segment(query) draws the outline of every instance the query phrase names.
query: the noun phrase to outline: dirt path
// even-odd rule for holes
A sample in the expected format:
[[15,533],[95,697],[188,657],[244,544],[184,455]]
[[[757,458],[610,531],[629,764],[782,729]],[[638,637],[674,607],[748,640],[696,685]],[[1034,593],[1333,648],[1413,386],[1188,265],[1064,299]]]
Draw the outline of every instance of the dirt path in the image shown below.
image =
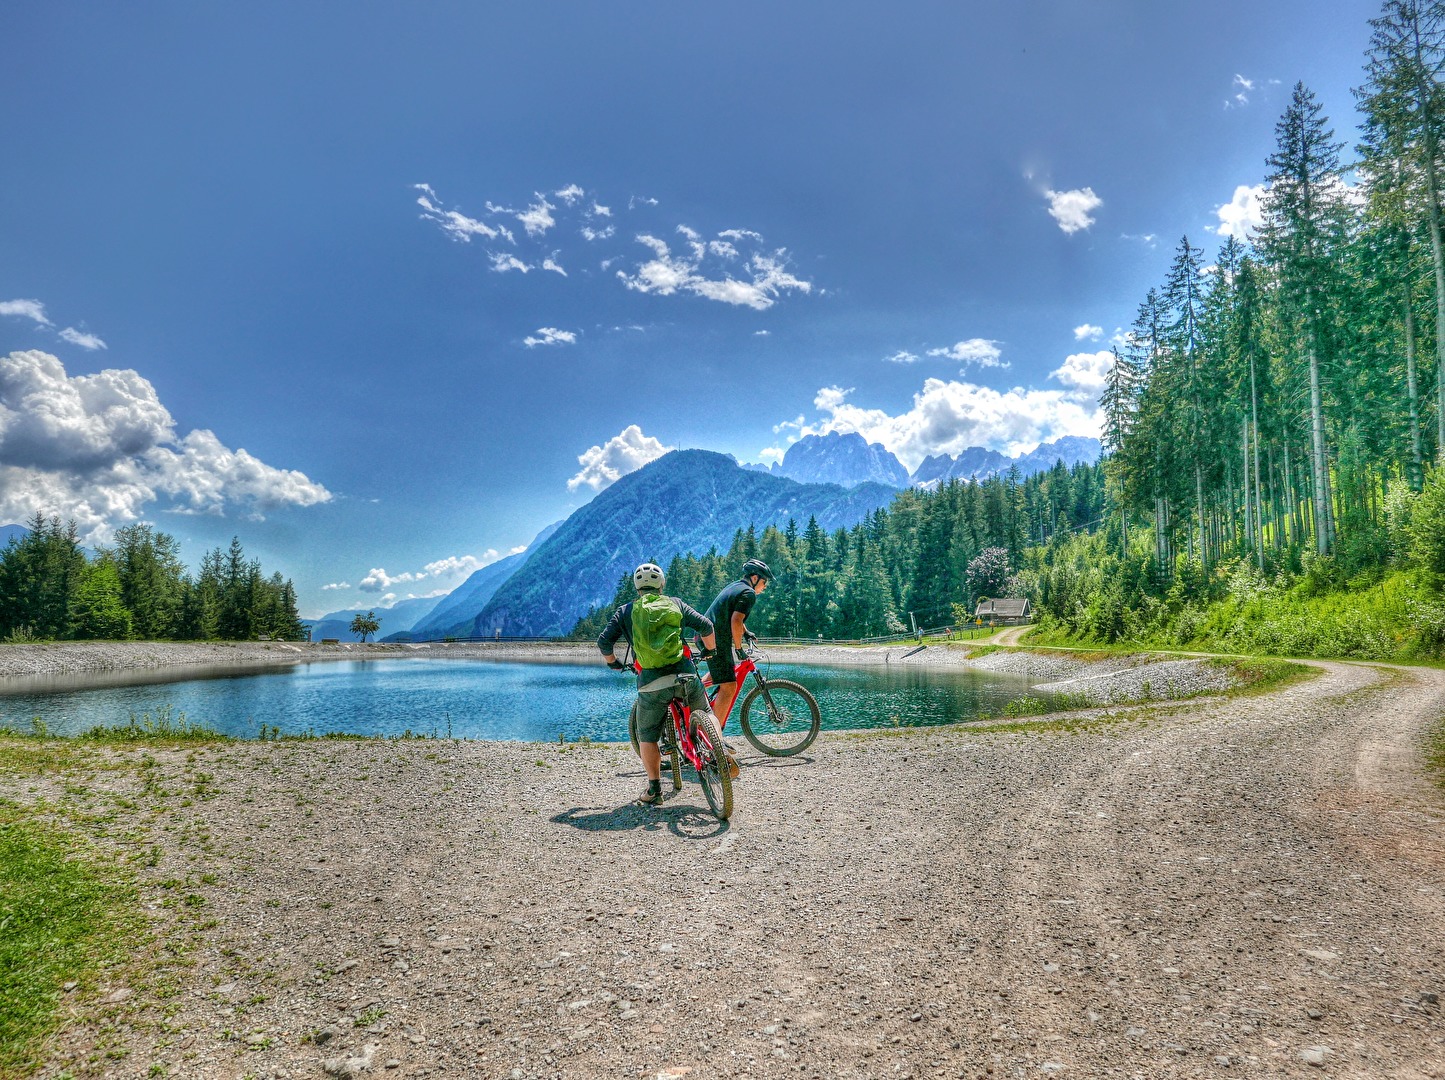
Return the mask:
[[[191,802],[145,795],[133,770],[98,774],[85,799],[98,808],[117,795],[156,815],[150,834],[165,850],[149,893],[158,923],[197,934],[192,966],[178,995],[162,1003],[140,988],[112,1036],[81,1020],[60,1040],[49,1076],[313,1077],[356,1074],[500,1077],[993,1077],[1445,1076],[1445,799],[1421,777],[1420,735],[1445,713],[1445,672],[1324,664],[1320,679],[1265,697],[1210,702],[1081,732],[972,734],[957,730],[823,737],[805,761],[749,763],[730,827],[711,821],[695,783],[657,812],[621,805],[641,782],[626,748],[371,742],[239,744],[158,756],[151,784],[183,795],[201,774],[214,796]],[[82,798],[42,782],[0,777],[0,796]],[[180,888],[200,897],[207,926],[163,903]],[[84,1059],[106,1037],[129,1052],[85,1070]]]

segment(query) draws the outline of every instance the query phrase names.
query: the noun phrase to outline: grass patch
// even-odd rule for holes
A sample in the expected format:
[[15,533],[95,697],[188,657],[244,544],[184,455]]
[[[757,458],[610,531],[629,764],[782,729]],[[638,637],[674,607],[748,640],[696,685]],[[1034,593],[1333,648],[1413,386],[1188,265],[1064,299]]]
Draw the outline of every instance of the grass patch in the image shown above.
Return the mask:
[[1074,711],[1096,707],[1096,703],[1089,698],[1086,693],[1056,693],[1046,698],[1029,695],[1006,702],[1003,713],[1004,717],[1011,719],[1043,715],[1053,713]]
[[1217,658],[1207,661],[1213,665],[1229,669],[1240,683],[1231,693],[1238,694],[1267,693],[1309,680],[1323,673],[1320,669],[1309,665],[1270,658],[1259,658],[1243,660],[1228,658]]
[[1428,733],[1426,747],[1426,763],[1433,775],[1434,780],[1441,788],[1445,790],[1445,718]]
[[119,870],[92,857],[75,836],[52,826],[25,819],[13,804],[0,803],[0,1078],[20,1078],[42,1064],[43,1043],[59,1024],[64,984],[78,982],[82,993],[87,979],[124,937],[130,923],[134,921],[134,886]]

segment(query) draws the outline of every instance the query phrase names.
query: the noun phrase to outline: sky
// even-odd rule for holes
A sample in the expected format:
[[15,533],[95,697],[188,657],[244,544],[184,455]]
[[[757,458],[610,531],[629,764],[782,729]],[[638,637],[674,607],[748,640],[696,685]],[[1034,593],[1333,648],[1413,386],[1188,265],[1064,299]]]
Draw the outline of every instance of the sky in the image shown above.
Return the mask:
[[768,462],[809,431],[858,431],[914,466],[926,455],[982,445],[1016,454],[1063,434],[1097,434],[1097,397],[1111,342],[1164,271],[1182,234],[1212,254],[1229,230],[1247,230],[1279,116],[1297,79],[1315,90],[1341,137],[1354,144],[1353,97],[1376,4],[1346,0],[1169,4],[1137,2],[675,4],[289,3],[234,6],[180,3],[11,5],[0,44],[9,89],[0,132],[0,524],[44,511],[74,518],[92,544],[137,520],[178,536],[187,561],[238,534],[250,553],[295,580],[305,614],[446,591],[670,447],[701,447]]

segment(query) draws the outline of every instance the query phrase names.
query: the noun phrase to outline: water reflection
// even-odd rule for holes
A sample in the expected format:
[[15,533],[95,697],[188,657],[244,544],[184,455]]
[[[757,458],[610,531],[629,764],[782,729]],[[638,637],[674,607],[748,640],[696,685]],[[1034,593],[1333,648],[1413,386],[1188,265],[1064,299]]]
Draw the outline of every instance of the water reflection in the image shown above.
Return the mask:
[[[540,741],[577,740],[612,741],[626,739],[626,718],[633,692],[631,679],[596,665],[429,658],[318,662],[238,671],[233,666],[0,680],[0,725],[24,729],[38,716],[52,733],[72,735],[96,726],[124,724],[133,716],[185,713],[186,719],[237,737],[257,737],[263,725],[290,734],[334,732],[393,736],[407,732],[464,738]],[[1006,702],[1027,692],[1026,679],[976,671],[908,666],[838,668],[777,664],[770,671],[808,686],[819,700],[826,729],[922,726],[963,721],[1000,713]]]

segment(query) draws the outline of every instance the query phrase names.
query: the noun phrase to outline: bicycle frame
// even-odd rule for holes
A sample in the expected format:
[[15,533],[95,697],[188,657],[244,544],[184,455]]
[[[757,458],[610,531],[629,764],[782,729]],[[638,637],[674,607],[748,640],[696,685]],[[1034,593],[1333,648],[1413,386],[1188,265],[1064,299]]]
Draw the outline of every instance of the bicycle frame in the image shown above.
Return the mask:
[[[684,759],[700,774],[707,767],[696,750],[693,737],[694,729],[690,708],[684,699],[674,698],[668,705],[669,714],[672,720],[676,744]],[[634,670],[640,673],[642,668],[634,656],[631,662]],[[684,647],[684,655],[690,659],[692,655],[689,648]],[[708,684],[704,676],[703,683],[705,691]],[[712,748],[716,756],[718,748]]]
[[[761,685],[765,680],[753,656],[749,653],[744,652],[742,661],[735,666],[736,681],[738,690],[726,714],[718,715],[719,727],[723,729],[733,709],[744,695],[744,685],[748,676],[752,674]],[[704,690],[711,702],[716,700],[717,687],[712,684],[710,674],[705,674],[702,679]]]

